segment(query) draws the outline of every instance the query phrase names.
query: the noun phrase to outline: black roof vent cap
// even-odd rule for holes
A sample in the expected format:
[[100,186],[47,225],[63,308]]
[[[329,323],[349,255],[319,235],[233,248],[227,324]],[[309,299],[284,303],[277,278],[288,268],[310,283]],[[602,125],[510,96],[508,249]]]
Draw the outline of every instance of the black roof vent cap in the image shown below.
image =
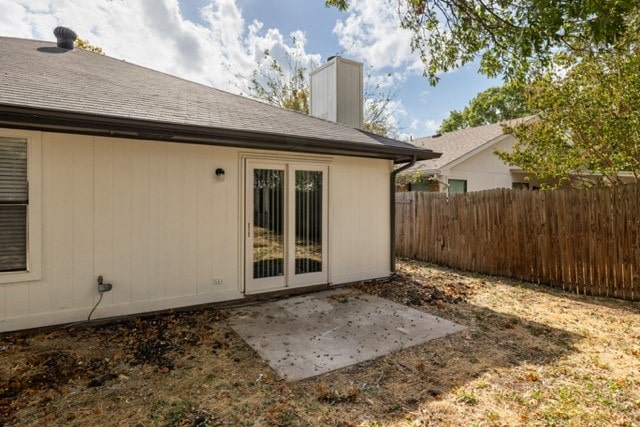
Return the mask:
[[72,50],[74,47],[74,43],[78,35],[72,30],[66,27],[58,26],[54,30],[53,32],[57,39],[57,47],[69,50]]

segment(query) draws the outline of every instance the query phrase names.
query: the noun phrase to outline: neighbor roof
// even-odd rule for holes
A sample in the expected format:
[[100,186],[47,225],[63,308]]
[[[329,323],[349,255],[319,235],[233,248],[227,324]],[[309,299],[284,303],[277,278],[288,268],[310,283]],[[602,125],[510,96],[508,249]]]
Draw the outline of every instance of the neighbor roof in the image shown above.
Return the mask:
[[80,49],[64,50],[49,42],[0,37],[0,125],[34,129],[61,131],[220,145],[385,158],[401,162],[416,156],[418,160],[438,156],[430,150],[417,148],[410,144],[379,136],[347,126],[289,111],[110,57]]
[[436,173],[448,165],[468,154],[474,151],[504,135],[502,125],[514,125],[531,119],[536,116],[529,117],[475,127],[462,129],[445,133],[417,139],[413,141],[415,145],[442,153],[441,157],[419,162],[407,171],[423,171],[431,173]]

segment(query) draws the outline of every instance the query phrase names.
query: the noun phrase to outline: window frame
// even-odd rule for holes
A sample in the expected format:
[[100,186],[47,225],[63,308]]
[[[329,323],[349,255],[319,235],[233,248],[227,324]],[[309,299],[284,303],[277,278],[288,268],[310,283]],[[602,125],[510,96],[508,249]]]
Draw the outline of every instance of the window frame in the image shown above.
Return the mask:
[[[451,178],[447,180],[448,186],[448,193],[451,194],[463,194],[468,192],[468,183],[466,179],[459,179]],[[452,180],[454,182],[459,182],[464,183],[464,190],[461,192],[456,191],[456,192],[450,192]]]
[[26,270],[22,271],[0,272],[0,285],[4,284],[40,280],[42,276],[42,133],[37,131],[17,130],[0,128],[0,137],[24,139],[27,144],[27,166],[28,196],[27,213]]

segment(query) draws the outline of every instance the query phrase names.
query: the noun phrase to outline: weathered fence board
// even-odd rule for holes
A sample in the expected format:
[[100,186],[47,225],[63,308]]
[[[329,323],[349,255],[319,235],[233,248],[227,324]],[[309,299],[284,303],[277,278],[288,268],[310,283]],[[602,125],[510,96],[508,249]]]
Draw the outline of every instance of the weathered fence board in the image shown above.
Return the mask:
[[396,246],[398,255],[476,272],[509,277],[553,286],[577,293],[640,300],[640,186],[628,185],[617,187],[587,190],[565,190],[536,192],[519,190],[499,189],[473,193],[448,195],[440,193],[416,192],[398,193],[396,197]]

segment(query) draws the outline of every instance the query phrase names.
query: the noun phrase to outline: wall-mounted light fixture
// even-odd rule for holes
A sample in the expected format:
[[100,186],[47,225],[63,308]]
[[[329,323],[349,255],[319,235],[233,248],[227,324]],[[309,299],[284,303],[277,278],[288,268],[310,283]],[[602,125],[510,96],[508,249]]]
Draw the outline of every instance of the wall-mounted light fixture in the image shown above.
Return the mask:
[[220,168],[217,168],[215,171],[216,178],[217,178],[219,182],[223,182],[225,178],[225,173],[224,169]]

